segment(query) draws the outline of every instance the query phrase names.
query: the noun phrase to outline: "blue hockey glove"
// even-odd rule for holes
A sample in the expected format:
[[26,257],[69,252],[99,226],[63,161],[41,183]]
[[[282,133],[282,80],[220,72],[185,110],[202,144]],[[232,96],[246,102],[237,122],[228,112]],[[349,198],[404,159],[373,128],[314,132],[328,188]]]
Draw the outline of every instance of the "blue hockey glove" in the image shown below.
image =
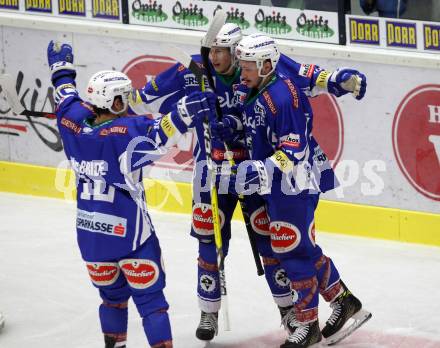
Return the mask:
[[[254,193],[265,194],[269,193],[271,185],[274,168],[271,164],[272,162],[268,161],[258,161],[247,160],[237,165],[232,167],[231,171],[236,173],[236,175],[230,175],[229,184],[228,188],[229,192],[237,195],[241,194],[245,195],[249,195]],[[269,164],[265,165],[265,162]]]
[[63,84],[68,83],[73,83],[76,76],[76,73],[73,64],[73,56],[72,47],[68,44],[61,44],[57,42],[51,41],[50,42],[47,49],[48,66],[49,65],[52,75],[52,83],[57,87]]
[[230,115],[224,115],[221,121],[214,120],[210,120],[210,125],[211,133],[212,137],[217,139],[223,142],[227,142],[228,143],[237,141],[241,136],[241,131],[243,130],[243,126],[240,120],[236,116]]
[[358,71],[353,69],[342,68],[336,70],[332,73],[328,82],[328,91],[338,97],[344,95],[348,93],[352,93],[357,100],[361,100],[364,96],[366,92],[366,76]]
[[184,97],[178,101],[177,106],[177,113],[181,119],[186,125],[188,127],[194,127],[196,123],[202,122],[206,119],[210,119],[210,115],[215,109],[215,105],[217,97],[214,93],[210,92],[194,92],[189,95]]

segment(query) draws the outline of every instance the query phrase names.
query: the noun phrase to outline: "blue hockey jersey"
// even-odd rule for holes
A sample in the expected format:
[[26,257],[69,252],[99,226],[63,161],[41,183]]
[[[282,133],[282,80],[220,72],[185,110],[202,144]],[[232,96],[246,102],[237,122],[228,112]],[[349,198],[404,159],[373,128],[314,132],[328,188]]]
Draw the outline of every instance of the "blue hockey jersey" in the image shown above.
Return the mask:
[[77,186],[77,217],[76,221],[77,237],[82,256],[85,261],[107,261],[126,255],[144,243],[154,231],[146,206],[144,188],[142,184],[142,168],[164,154],[167,148],[174,146],[178,138],[186,129],[181,120],[172,113],[154,121],[142,116],[120,117],[94,126],[92,122],[95,116],[92,107],[81,100],[72,80],[72,84],[66,84],[57,88],[56,100],[57,104],[56,114],[58,127],[62,138],[66,155],[76,176]]
[[288,194],[305,192],[310,193],[325,192],[335,187],[337,183],[334,173],[325,155],[312,135],[313,123],[313,113],[307,97],[291,80],[280,74],[275,74],[267,85],[260,91],[253,90],[249,91],[246,86],[241,85],[237,90],[236,97],[245,127],[247,147],[251,150],[251,160],[271,161],[274,166],[273,180],[271,184],[271,194]]
[[[130,102],[131,109],[138,114],[147,111],[153,113],[168,113],[180,98],[200,89],[199,84],[194,74],[182,64],[178,63],[167,70],[158,75],[141,89],[134,92]],[[277,71],[288,77],[308,96],[313,96],[324,90],[317,84],[317,79],[322,69],[312,64],[300,64],[282,54],[277,65]],[[235,91],[240,83],[240,69],[236,70],[233,76],[219,75],[210,64],[209,68],[212,74],[223,115],[237,114],[233,99]],[[195,127],[197,141],[194,150],[194,157],[196,161],[206,160],[206,155],[203,145],[203,126]],[[246,150],[244,144],[239,141],[229,145],[234,154],[235,161],[246,159]],[[212,145],[212,156],[215,161],[224,160],[224,144],[214,139]],[[203,67],[201,55],[192,55],[193,60]],[[205,85],[208,85],[206,80]]]

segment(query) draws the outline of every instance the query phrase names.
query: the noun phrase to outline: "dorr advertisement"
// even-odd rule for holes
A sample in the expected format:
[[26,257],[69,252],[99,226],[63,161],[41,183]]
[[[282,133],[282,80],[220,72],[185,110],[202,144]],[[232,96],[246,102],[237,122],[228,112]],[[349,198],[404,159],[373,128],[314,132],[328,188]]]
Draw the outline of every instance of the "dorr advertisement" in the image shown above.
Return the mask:
[[103,21],[116,22],[122,22],[122,17],[121,0],[0,0],[0,11],[6,11],[18,13],[45,15],[53,17],[74,18]]
[[346,16],[347,32],[347,45],[352,45],[384,48],[423,52],[437,53],[440,49],[440,28],[439,23],[408,20],[360,16]]
[[227,13],[227,22],[235,23],[241,28],[244,34],[260,32],[276,38],[333,43],[338,44],[338,15],[334,12],[315,11],[263,6],[237,4],[224,2],[177,0],[170,1],[166,0],[129,0],[129,20],[130,24],[159,26],[169,28],[179,28],[206,31],[216,11],[221,8]]

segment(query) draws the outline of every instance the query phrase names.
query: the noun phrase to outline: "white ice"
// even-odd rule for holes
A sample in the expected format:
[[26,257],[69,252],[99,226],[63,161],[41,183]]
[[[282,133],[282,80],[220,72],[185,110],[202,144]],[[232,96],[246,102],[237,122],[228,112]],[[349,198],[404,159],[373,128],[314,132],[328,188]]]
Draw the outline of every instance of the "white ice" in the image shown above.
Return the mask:
[[[100,300],[96,290],[91,284],[77,247],[74,226],[75,206],[72,202],[1,193],[0,198],[0,309],[6,317],[6,326],[0,334],[0,348],[90,348],[103,347],[97,311]],[[337,346],[348,348],[440,348],[440,248],[330,234],[319,232],[316,237],[324,251],[333,258],[344,280],[373,315],[371,321]],[[234,221],[230,252],[226,266],[229,307],[232,330],[228,332],[222,330],[209,347],[215,348],[279,347],[285,337],[280,327],[279,313],[271,297],[264,279],[257,276],[243,224]],[[152,217],[162,246],[167,274],[166,296],[170,304],[170,311],[175,347],[186,348],[204,347],[204,343],[197,340],[194,334],[200,316],[196,296],[196,269],[197,243],[189,234],[190,216],[152,212]],[[130,302],[128,342],[130,348],[148,347],[135,306]],[[320,321],[322,326],[330,312],[327,303],[320,302]]]

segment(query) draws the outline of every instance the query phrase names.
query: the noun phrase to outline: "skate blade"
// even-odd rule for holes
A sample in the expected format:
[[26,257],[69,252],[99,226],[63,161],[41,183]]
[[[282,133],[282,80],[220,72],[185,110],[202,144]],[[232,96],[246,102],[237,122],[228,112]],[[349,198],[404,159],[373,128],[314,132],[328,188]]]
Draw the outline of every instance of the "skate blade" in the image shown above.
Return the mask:
[[326,345],[329,346],[335,345],[350,335],[356,330],[370,319],[371,319],[372,315],[371,313],[365,310],[360,310],[352,316],[349,320],[352,319],[354,320],[351,325],[350,325],[345,328],[344,327],[339,331],[326,339]]

